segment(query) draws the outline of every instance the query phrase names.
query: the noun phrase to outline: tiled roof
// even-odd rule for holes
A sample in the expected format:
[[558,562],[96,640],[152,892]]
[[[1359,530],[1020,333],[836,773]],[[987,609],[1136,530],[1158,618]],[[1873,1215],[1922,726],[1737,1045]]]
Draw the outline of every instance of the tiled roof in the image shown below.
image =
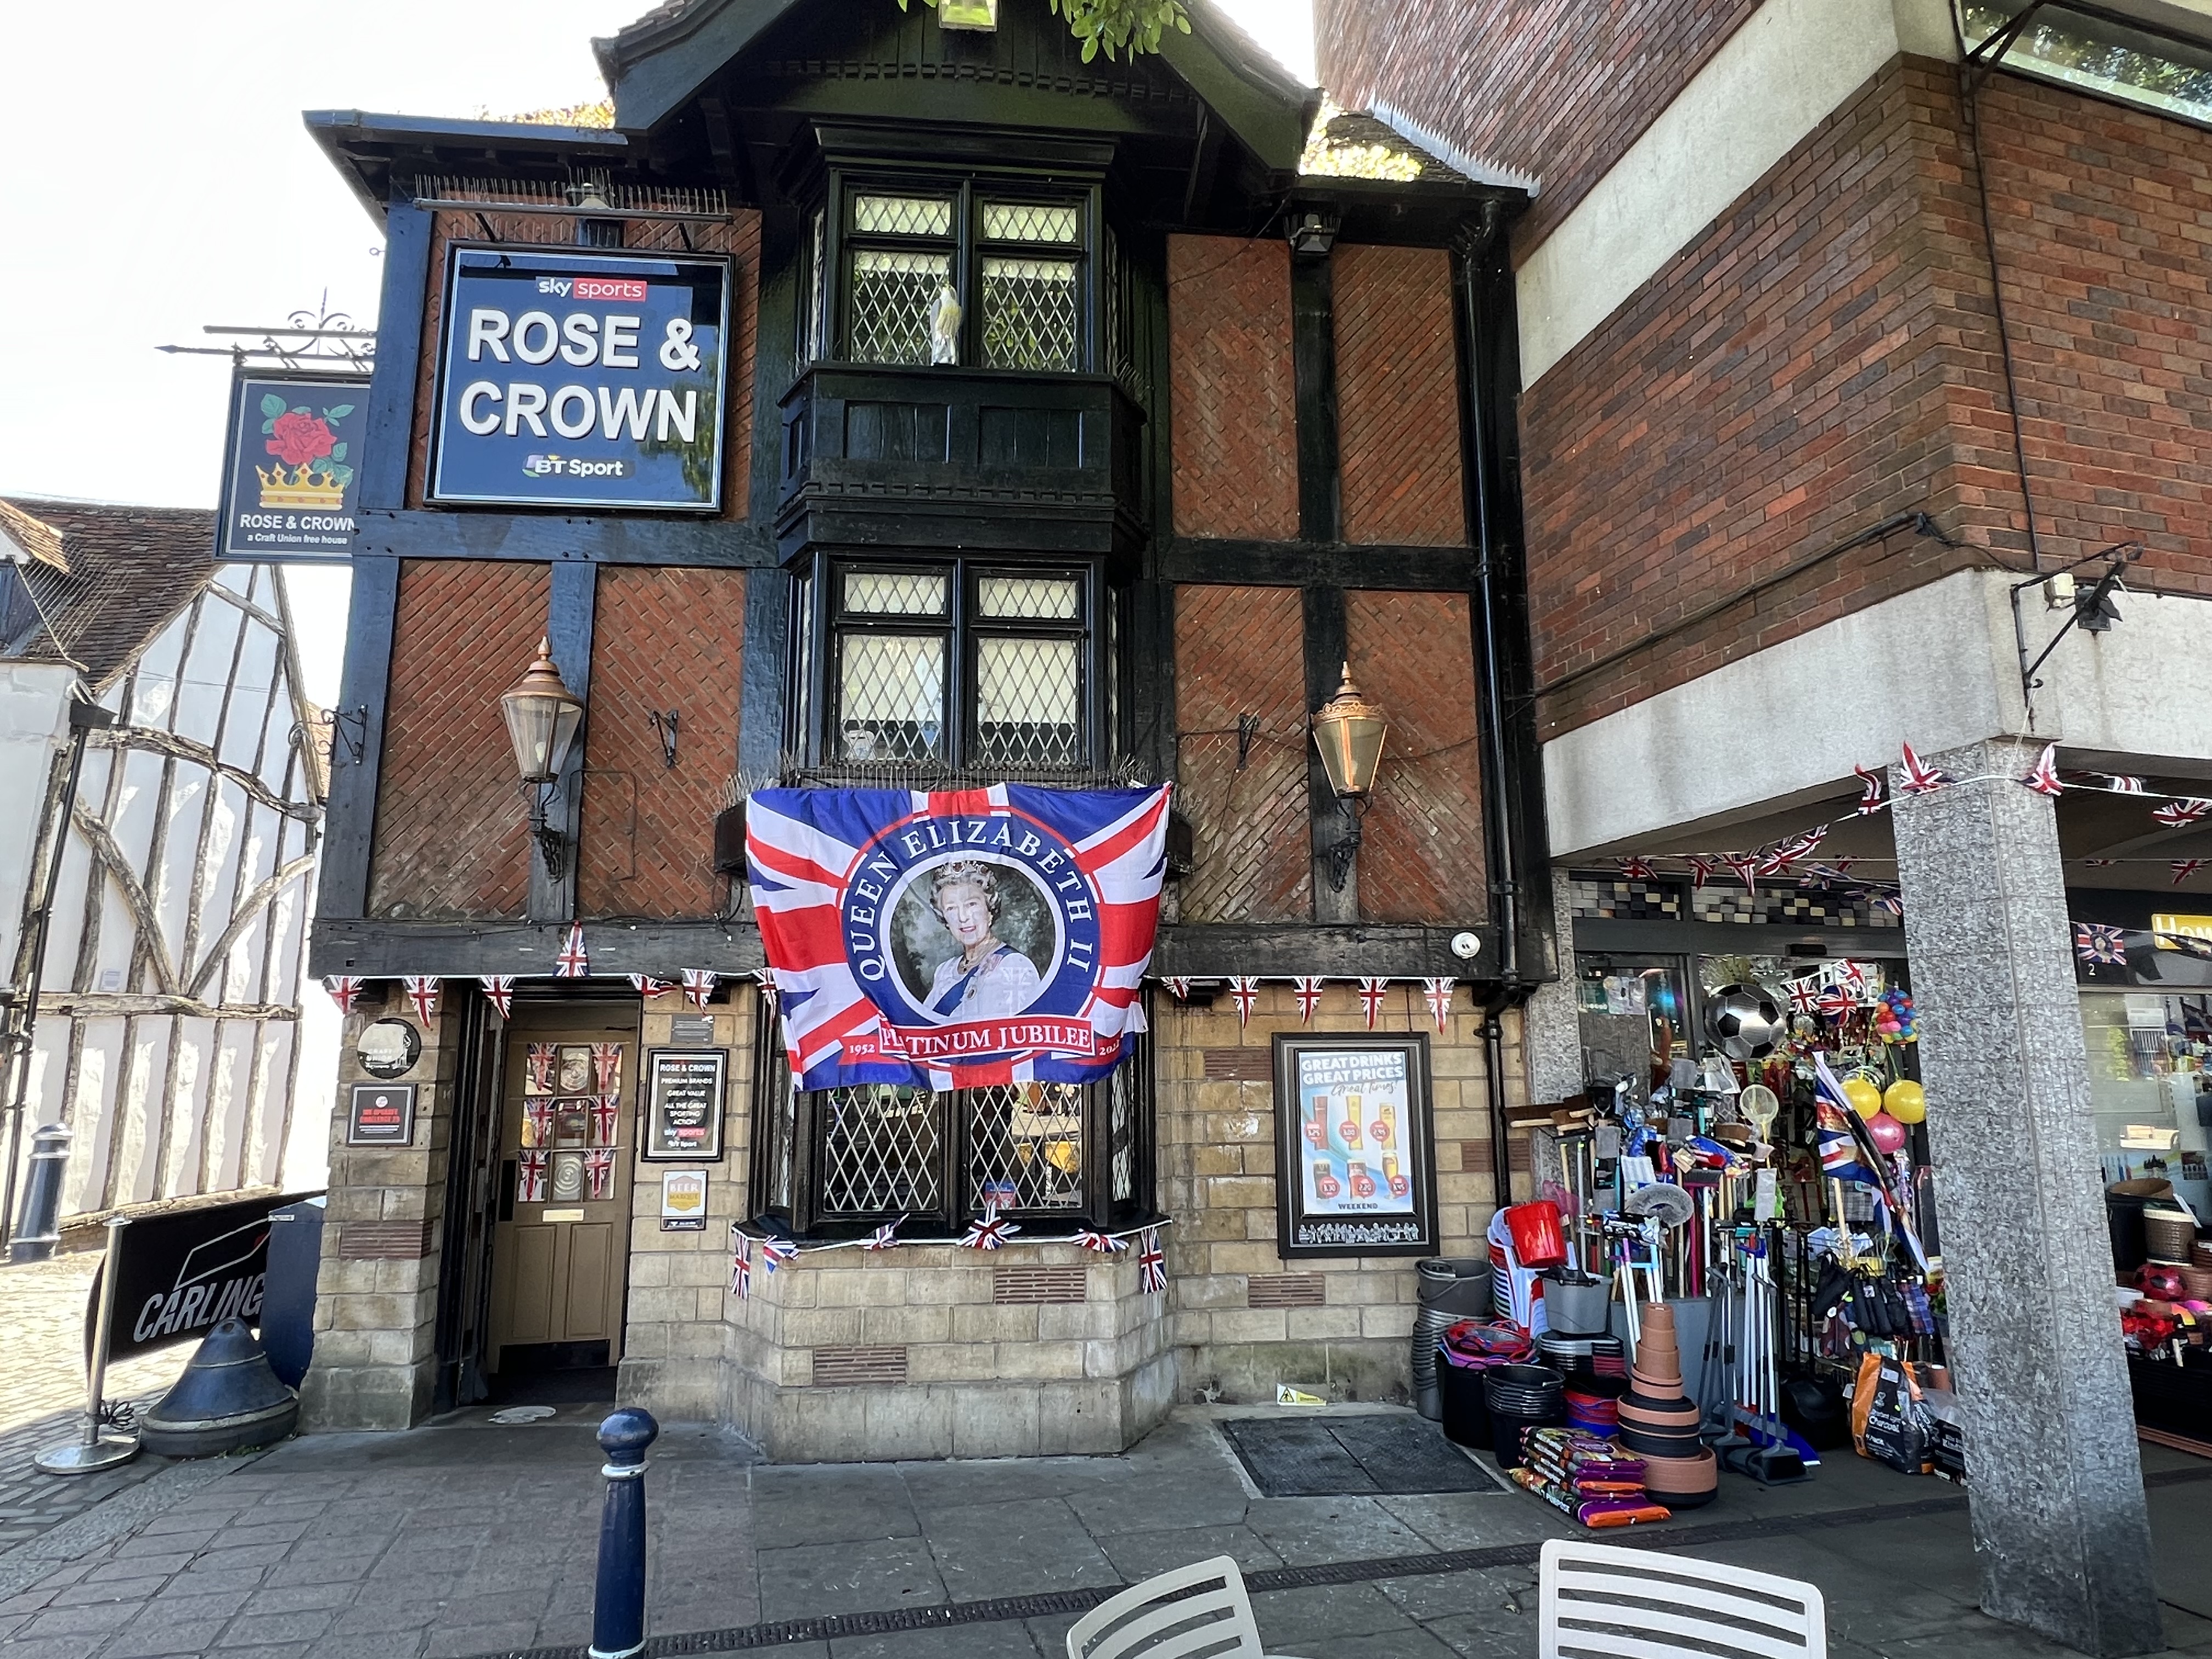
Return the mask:
[[46,625],[23,649],[24,655],[74,662],[97,692],[125,671],[161,629],[200,592],[214,574],[214,514],[209,511],[19,497],[0,499],[0,531],[32,556],[23,577]]
[[1310,176],[1335,176],[1400,182],[1418,182],[1468,187],[1474,181],[1410,138],[1366,112],[1347,112],[1326,103],[1301,163],[1301,172]]

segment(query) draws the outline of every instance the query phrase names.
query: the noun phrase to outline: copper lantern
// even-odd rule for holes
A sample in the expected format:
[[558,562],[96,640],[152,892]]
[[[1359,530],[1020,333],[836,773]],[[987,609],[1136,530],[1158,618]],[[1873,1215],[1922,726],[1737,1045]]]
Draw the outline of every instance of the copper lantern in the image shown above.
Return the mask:
[[526,784],[543,784],[555,781],[568,754],[582,718],[585,704],[567,687],[550,654],[550,641],[541,640],[537,658],[522,678],[500,698],[519,772]]
[[1312,717],[1313,735],[1332,791],[1340,797],[1364,798],[1375,787],[1388,724],[1381,708],[1365,698],[1352,680],[1347,662],[1343,666],[1341,684],[1334,696]]

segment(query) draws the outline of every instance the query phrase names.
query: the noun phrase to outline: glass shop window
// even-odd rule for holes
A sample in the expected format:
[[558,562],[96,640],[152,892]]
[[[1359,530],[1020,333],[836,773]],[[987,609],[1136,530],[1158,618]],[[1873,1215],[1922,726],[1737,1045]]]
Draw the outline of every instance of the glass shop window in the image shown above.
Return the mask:
[[2084,990],[2080,1001],[2091,1080],[2091,1106],[2105,1181],[2165,1179],[2201,1218],[2212,1214],[2212,995]]

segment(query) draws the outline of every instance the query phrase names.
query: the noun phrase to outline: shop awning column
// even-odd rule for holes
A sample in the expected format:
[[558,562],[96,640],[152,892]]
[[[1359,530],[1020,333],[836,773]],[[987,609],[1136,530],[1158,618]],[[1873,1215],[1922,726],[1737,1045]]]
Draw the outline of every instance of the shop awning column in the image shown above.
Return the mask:
[[1957,1390],[1966,1436],[1973,1531],[1984,1570],[1983,1608],[2089,1654],[2116,1656],[2164,1649],[2129,1386],[2112,1298],[2113,1266],[2103,1209],[2053,801],[2021,786],[2040,746],[1985,741],[1924,758],[1961,782],[1916,797],[1896,793],[1895,837],[1932,1138]]

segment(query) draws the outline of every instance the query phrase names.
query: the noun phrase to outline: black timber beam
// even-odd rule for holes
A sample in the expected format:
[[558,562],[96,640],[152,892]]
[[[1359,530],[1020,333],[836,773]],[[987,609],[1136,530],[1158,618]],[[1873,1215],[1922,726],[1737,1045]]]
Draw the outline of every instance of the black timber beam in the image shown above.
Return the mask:
[[775,548],[767,530],[754,523],[714,520],[691,520],[639,517],[575,517],[556,514],[414,510],[371,510],[357,514],[356,555],[428,559],[508,560],[555,563],[564,562],[640,565],[753,568],[776,563]]
[[1171,582],[1297,586],[1322,584],[1370,589],[1467,592],[1474,586],[1476,571],[1475,554],[1468,547],[1273,541],[1177,537],[1163,550],[1162,576]]
[[[1494,975],[1496,939],[1493,930],[1477,925],[1466,927],[1368,925],[1305,926],[1296,925],[1222,924],[1163,927],[1152,963],[1157,975],[1215,978],[1237,975],[1278,978],[1316,975],[1331,978],[1442,976],[1486,981]],[[1452,952],[1449,941],[1460,932],[1474,932],[1481,945],[1473,960],[1463,960]]]

